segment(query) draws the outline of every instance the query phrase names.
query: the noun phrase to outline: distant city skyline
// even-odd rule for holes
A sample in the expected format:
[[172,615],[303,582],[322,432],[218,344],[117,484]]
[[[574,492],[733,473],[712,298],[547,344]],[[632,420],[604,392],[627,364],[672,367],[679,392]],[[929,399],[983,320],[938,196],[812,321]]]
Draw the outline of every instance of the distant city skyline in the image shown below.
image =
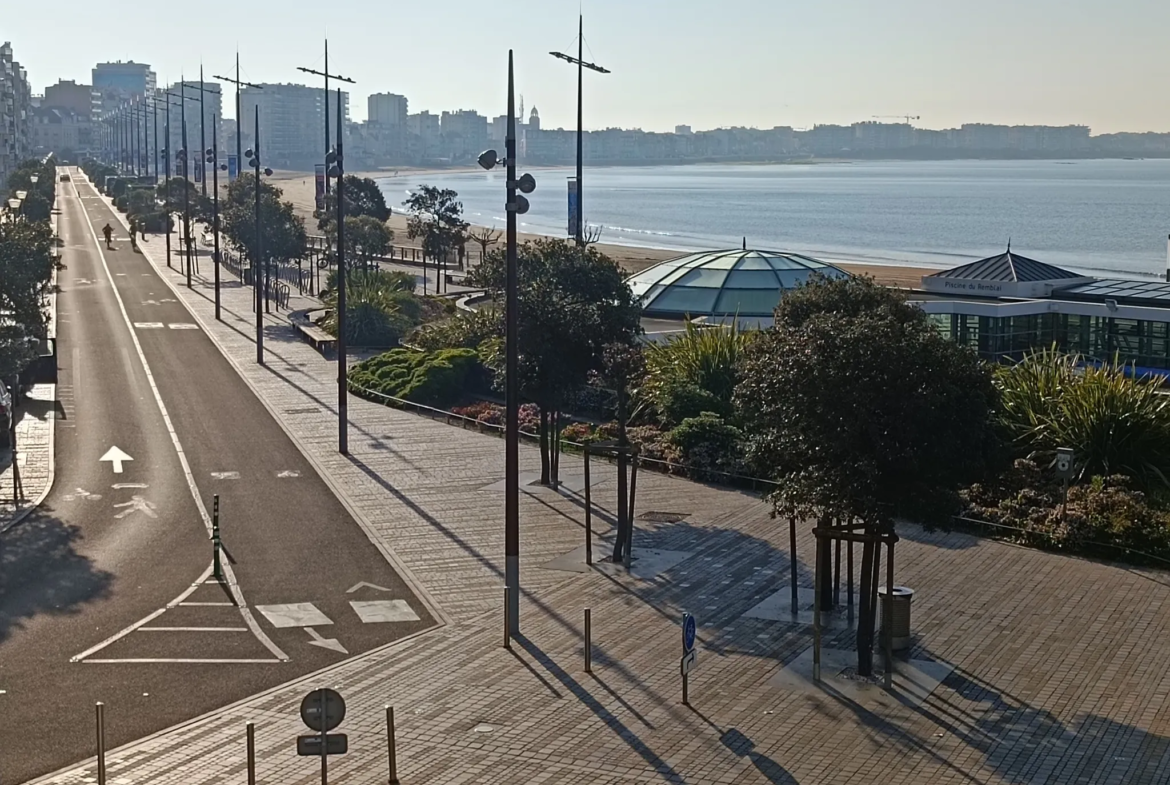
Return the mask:
[[[1170,131],[1170,103],[1150,99],[1170,77],[1170,61],[1163,56],[1162,31],[1170,27],[1170,5],[1144,0],[1119,0],[1115,3],[989,0],[980,4],[946,9],[926,0],[789,5],[768,0],[728,0],[717,15],[695,0],[644,0],[634,5],[613,0],[585,0],[586,56],[608,67],[612,75],[587,74],[585,124],[590,129],[621,127],[668,132],[681,123],[695,128],[791,126],[797,128],[911,114],[922,128],[950,128],[969,122],[1015,125],[1089,125],[1094,133]],[[330,68],[353,78],[353,119],[364,120],[368,93],[408,95],[412,110],[473,109],[490,118],[501,113],[507,47],[515,47],[518,88],[550,128],[575,126],[575,74],[569,65],[551,60],[548,51],[575,48],[577,1],[521,0],[485,11],[483,4],[454,0],[442,5],[419,4],[391,12],[368,0],[344,0],[329,7],[333,20],[317,4],[255,0],[232,34],[222,21],[240,18],[240,6],[217,0],[200,5],[200,17],[223,32],[198,35],[178,9],[113,0],[97,5],[79,0],[63,0],[55,4],[28,5],[7,19],[1,38],[10,39],[38,94],[61,78],[85,82],[95,62],[132,59],[152,64],[162,84],[197,74],[201,60],[207,73],[223,73],[233,68],[238,36],[243,77],[254,82],[300,82],[296,66],[321,66],[324,34],[331,39]]]

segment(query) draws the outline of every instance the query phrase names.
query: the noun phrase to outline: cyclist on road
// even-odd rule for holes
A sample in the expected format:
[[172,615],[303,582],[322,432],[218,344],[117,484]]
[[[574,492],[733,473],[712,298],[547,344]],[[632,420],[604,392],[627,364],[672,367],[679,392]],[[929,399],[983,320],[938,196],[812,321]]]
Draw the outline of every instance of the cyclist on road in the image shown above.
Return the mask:
[[102,230],[105,240],[108,249],[112,249],[112,234],[113,230],[111,226],[107,223]]

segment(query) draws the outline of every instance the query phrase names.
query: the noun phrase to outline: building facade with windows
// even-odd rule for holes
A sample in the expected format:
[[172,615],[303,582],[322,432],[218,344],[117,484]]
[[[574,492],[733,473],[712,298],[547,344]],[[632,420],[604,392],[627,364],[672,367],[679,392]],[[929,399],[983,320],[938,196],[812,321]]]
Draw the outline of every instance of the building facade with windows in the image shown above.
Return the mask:
[[0,48],[0,184],[7,183],[8,177],[19,164],[32,154],[31,131],[32,92],[26,71],[14,57],[13,47],[6,41]]
[[[260,147],[263,166],[275,168],[310,168],[316,163],[325,163],[325,97],[323,88],[294,84],[263,84],[261,89],[243,87],[240,95],[242,136],[247,147],[254,143],[255,109],[259,108]],[[336,92],[331,90],[329,100],[330,144],[336,143]],[[342,91],[342,127],[347,128],[349,124],[349,94]]]
[[944,334],[976,351],[987,360],[1004,362],[1017,361],[1033,351],[1054,347],[1061,352],[1081,356],[1087,363],[1108,363],[1116,361],[1133,367],[1137,373],[1170,373],[1170,282],[1117,279],[1101,279],[1076,273],[1015,254],[1010,249],[1005,253],[922,278],[922,288],[909,299],[925,311]]

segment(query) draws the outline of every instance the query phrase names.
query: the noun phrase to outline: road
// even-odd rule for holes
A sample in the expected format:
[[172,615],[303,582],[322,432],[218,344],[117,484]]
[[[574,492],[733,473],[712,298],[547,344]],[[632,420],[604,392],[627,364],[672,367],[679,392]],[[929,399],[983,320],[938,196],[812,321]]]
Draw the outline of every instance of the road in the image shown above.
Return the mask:
[[[434,620],[145,258],[132,250],[124,230],[91,186],[77,175],[58,189],[59,232],[64,242],[58,301],[59,400],[54,487],[40,510],[0,537],[0,717],[0,783],[18,783],[93,755],[94,702],[106,703],[108,745],[117,746],[428,627]],[[223,581],[212,576],[211,517],[217,495],[225,552]],[[99,239],[104,224],[117,228],[111,251]]]

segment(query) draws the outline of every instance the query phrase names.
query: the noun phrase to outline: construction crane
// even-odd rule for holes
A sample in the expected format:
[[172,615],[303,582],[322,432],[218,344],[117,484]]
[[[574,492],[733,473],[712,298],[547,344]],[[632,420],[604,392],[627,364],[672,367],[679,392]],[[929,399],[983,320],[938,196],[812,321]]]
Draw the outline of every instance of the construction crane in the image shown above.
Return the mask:
[[903,119],[908,125],[913,120],[919,120],[921,116],[913,115],[894,115],[892,116],[873,116],[873,119]]

